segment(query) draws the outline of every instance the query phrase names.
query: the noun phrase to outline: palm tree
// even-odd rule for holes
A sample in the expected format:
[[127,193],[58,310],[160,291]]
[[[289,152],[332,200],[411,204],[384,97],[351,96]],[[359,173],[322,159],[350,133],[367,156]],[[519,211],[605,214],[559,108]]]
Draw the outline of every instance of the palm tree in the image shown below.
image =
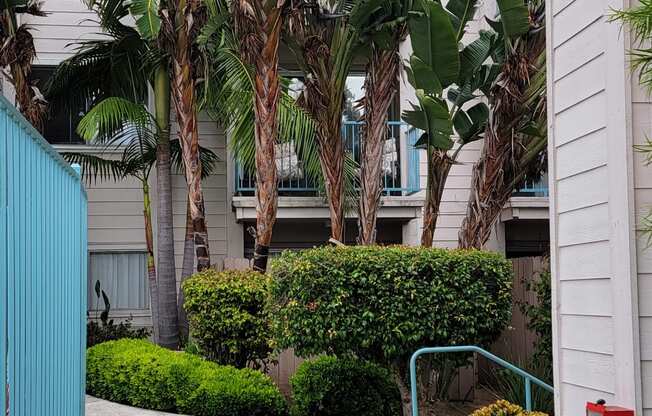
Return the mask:
[[316,124],[316,139],[331,221],[331,238],[342,242],[344,235],[345,195],[345,183],[346,161],[344,145],[341,135],[342,114],[346,79],[349,73],[352,61],[365,43],[365,38],[371,36],[378,28],[378,23],[385,21],[385,17],[391,13],[391,2],[387,0],[334,1],[328,3],[316,0],[296,0],[291,2],[286,28],[286,42],[295,55],[298,64],[304,74],[305,89],[299,99],[299,104],[310,113]]
[[[157,161],[158,145],[160,132],[155,117],[150,114],[144,106],[119,97],[109,97],[99,103],[88,112],[80,122],[77,131],[81,137],[99,145],[93,149],[101,154],[114,149],[121,150],[119,160],[85,152],[66,152],[62,154],[69,162],[80,164],[88,180],[109,180],[120,181],[127,177],[134,177],[141,183],[143,194],[143,210],[145,229],[145,238],[147,254],[147,268],[155,342],[166,345],[171,341],[161,340],[163,333],[178,343],[178,334],[165,334],[164,328],[171,326],[164,321],[162,311],[172,309],[172,315],[176,316],[176,292],[174,298],[174,305],[162,305],[160,297],[160,281],[157,277],[155,264],[149,179],[152,170]],[[206,176],[210,174],[217,160],[217,156],[208,149],[199,148]],[[180,171],[184,167],[178,140],[170,141],[171,161]],[[171,348],[178,346],[170,344]]]
[[[410,58],[408,80],[415,89],[419,103],[403,113],[403,120],[424,132],[416,145],[426,148],[428,170],[421,245],[432,246],[442,195],[448,175],[460,152],[466,144],[482,138],[488,115],[487,105],[481,102],[467,108],[470,101],[477,99],[479,92],[486,92],[495,73],[495,67],[489,58],[494,54],[495,35],[483,30],[477,39],[458,51],[458,45],[464,36],[467,23],[472,19],[476,9],[477,0],[463,0],[449,1],[445,9],[439,2],[428,0],[415,3],[409,23],[411,41],[414,53]],[[458,138],[456,149],[452,138],[455,134]],[[444,98],[445,88],[448,94]]]
[[41,2],[34,0],[16,0],[18,1],[3,2],[0,7],[0,68],[9,67],[9,72],[4,74],[15,89],[16,103],[18,108],[28,121],[38,130],[42,130],[44,118],[46,113],[46,103],[37,87],[30,79],[32,64],[36,54],[34,40],[27,24],[17,25],[17,15],[24,14],[35,16],[46,16],[41,10]]
[[388,111],[397,90],[401,66],[399,47],[407,33],[407,18],[411,5],[409,1],[397,1],[395,6],[396,16],[391,15],[370,42],[371,54],[366,66],[366,74],[364,87],[365,95],[362,101],[364,112],[361,145],[360,178],[360,196],[358,210],[358,244],[371,245],[375,243],[377,214],[382,193],[382,153],[387,134]]
[[502,209],[515,190],[521,186],[527,178],[540,176],[544,169],[547,143],[545,92],[546,88],[545,65],[545,3],[540,0],[516,0],[508,13],[501,13],[502,21],[491,24],[499,34],[503,49],[500,71],[488,94],[490,114],[481,156],[474,166],[471,190],[466,213],[459,235],[459,247],[481,249],[490,237],[492,228]]
[[146,32],[140,33],[140,25],[135,28],[122,24],[121,20],[129,14],[129,8],[120,0],[99,0],[86,3],[98,15],[98,22],[107,38],[103,39],[79,42],[75,55],[61,62],[49,83],[47,95],[51,105],[76,110],[94,105],[109,97],[122,97],[135,102],[146,102],[149,85],[153,88],[155,101],[155,118],[158,129],[156,149],[157,195],[157,276],[161,307],[160,341],[163,346],[175,348],[178,344],[176,273],[172,219],[172,203],[169,128],[170,98],[169,78],[166,58],[157,53],[154,40]]
[[172,96],[174,104],[185,168],[185,175],[188,187],[188,201],[193,230],[193,238],[198,272],[210,268],[210,253],[203,192],[201,183],[202,169],[199,153],[198,108],[196,93],[196,85],[203,74],[201,70],[202,60],[197,51],[197,37],[205,21],[207,5],[198,0],[171,0],[158,6],[155,2],[140,0],[138,11],[142,13],[141,21],[144,28],[159,37],[161,47],[169,53],[172,65],[171,78]]
[[276,218],[278,194],[278,180],[275,151],[278,140],[278,127],[277,108],[281,89],[278,71],[278,51],[286,0],[232,0],[231,8],[236,36],[239,40],[239,50],[242,60],[253,68],[254,80],[254,93],[256,189],[256,238],[253,268],[264,273],[267,268],[267,263],[273,228]]
[[[223,4],[214,11],[209,11],[208,20],[198,40],[201,50],[206,57],[207,66],[206,71],[211,74],[200,89],[202,107],[227,130],[229,146],[243,171],[256,174],[257,197],[259,201],[257,228],[257,248],[254,267],[259,270],[265,270],[267,260],[266,249],[271,241],[273,223],[275,218],[269,210],[276,207],[277,189],[276,171],[275,147],[282,144],[293,147],[301,161],[306,176],[316,181],[321,178],[318,155],[314,140],[314,122],[306,112],[297,106],[294,100],[287,92],[287,80],[278,75],[277,66],[264,67],[275,57],[262,57],[262,51],[254,52],[252,48],[260,47],[259,36],[268,40],[262,50],[276,50],[280,27],[270,15],[266,18],[270,21],[262,24],[252,22],[232,24],[232,20],[243,20],[248,18],[237,14],[242,13],[241,6]],[[275,35],[247,33],[242,25],[256,31],[263,30],[274,31]],[[259,137],[270,133],[272,126],[276,136],[263,144]],[[281,10],[271,10],[273,15]],[[267,174],[258,173],[267,169]]]

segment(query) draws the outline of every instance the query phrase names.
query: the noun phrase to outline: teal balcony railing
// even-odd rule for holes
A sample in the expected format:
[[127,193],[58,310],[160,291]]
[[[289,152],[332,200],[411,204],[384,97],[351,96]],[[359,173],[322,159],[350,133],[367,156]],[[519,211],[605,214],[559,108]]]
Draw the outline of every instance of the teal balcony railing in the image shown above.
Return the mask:
[[539,180],[535,181],[526,181],[526,182],[521,189],[514,193],[514,196],[535,197],[549,197],[548,181],[548,177],[546,172]]
[[[391,195],[395,196],[408,195],[419,191],[419,152],[414,146],[419,137],[417,130],[400,121],[389,121],[387,125],[387,135],[383,151],[383,185],[384,195]],[[277,151],[277,168],[279,176],[279,194],[287,196],[315,196],[318,191],[318,184],[306,175],[302,161],[298,159],[296,152],[291,143],[279,144]],[[361,142],[362,122],[356,121],[344,121],[342,127],[342,137],[345,143],[345,150],[352,156],[354,161],[359,164],[361,159]],[[255,174],[244,171],[236,162],[235,191],[241,195],[253,195],[255,188]]]

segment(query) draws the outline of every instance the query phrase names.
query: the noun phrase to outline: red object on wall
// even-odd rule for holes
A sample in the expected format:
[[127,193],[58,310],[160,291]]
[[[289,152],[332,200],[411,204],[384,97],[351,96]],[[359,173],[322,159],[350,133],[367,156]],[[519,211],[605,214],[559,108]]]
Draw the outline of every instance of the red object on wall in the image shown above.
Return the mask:
[[586,416],[635,416],[634,410],[628,409],[623,408],[618,406],[608,406],[604,404],[587,402],[586,407]]

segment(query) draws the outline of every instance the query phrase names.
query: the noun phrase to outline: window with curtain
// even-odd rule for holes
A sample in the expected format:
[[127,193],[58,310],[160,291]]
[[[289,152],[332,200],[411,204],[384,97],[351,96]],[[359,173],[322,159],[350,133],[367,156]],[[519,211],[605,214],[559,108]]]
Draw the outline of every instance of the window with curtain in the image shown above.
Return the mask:
[[95,285],[98,280],[110,301],[112,311],[125,310],[149,309],[149,296],[147,279],[146,252],[90,252],[89,257],[88,280],[88,310],[104,310],[104,304],[102,299],[98,299],[95,292]]

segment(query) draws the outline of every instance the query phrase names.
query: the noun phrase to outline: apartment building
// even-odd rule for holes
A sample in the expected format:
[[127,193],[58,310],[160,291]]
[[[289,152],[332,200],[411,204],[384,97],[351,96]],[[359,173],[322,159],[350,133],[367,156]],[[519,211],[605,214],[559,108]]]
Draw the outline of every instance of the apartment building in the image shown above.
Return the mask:
[[[111,299],[115,316],[133,316],[136,322],[145,324],[149,315],[145,265],[144,225],[141,188],[138,181],[128,179],[118,182],[106,181],[88,183],[89,271],[90,287],[99,280]],[[378,241],[383,244],[419,244],[426,171],[425,151],[413,148],[417,138],[416,132],[400,121],[400,113],[414,98],[410,87],[402,78],[399,93],[391,110],[384,156],[384,193],[378,219]],[[255,223],[254,181],[252,177],[241,170],[229,151],[225,131],[205,114],[201,114],[199,124],[202,145],[214,151],[220,158],[215,173],[203,182],[212,263],[221,268],[224,259],[252,256],[254,240],[247,229]],[[277,162],[281,178],[278,217],[271,251],[306,248],[325,243],[330,235],[328,210],[314,183],[305,178],[291,148],[284,148]],[[74,52],[74,43],[80,40],[100,38],[100,27],[93,21],[96,17],[81,0],[46,0],[43,5],[48,17],[24,17],[33,29],[37,52],[34,76],[43,85],[55,66]],[[537,255],[548,250],[548,194],[545,179],[541,183],[530,184],[507,204],[488,248],[503,252],[510,256]],[[452,168],[444,194],[435,242],[435,246],[456,247],[458,231],[465,212],[473,163],[477,158],[482,145],[479,141],[468,146],[461,152],[460,163]],[[71,114],[54,109],[43,134],[59,151],[96,152],[92,145],[84,144],[74,131],[82,113]],[[355,65],[347,83],[348,93],[347,112],[343,116],[343,139],[354,158],[359,159],[360,121],[353,102],[362,96],[363,65]],[[185,179],[178,174],[173,177],[173,191],[176,265],[179,270],[182,262],[186,202]],[[301,78],[288,51],[281,51],[282,74],[292,79],[291,87],[301,88]],[[494,0],[483,2],[468,36],[474,36],[483,23],[483,15],[495,15]],[[346,242],[354,242],[357,231],[355,212],[347,220]],[[3,89],[8,99],[13,100],[11,87],[5,80]],[[156,177],[151,175],[152,200],[156,200]],[[98,307],[94,293],[89,292],[89,306]],[[410,44],[406,42],[401,53],[408,57]]]

